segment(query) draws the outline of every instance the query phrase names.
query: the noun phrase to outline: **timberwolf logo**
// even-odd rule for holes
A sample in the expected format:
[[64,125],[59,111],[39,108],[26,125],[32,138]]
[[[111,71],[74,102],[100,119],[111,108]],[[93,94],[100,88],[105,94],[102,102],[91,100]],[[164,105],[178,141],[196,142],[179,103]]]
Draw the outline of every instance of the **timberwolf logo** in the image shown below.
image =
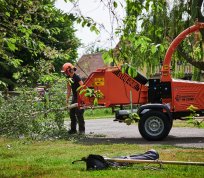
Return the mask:
[[192,101],[196,98],[195,97],[190,95],[176,95],[175,99],[177,102],[181,102],[181,101],[185,102]]
[[139,85],[135,80],[125,73],[124,74],[119,70],[117,71],[112,72],[119,78],[131,87],[138,91],[140,87]]

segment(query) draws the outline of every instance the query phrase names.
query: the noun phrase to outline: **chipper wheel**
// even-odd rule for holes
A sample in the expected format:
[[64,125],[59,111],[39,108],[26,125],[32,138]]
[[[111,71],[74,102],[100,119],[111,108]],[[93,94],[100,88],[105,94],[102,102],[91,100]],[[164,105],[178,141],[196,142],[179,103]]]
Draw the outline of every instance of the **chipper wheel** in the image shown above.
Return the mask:
[[150,110],[143,115],[142,116],[139,121],[138,125],[139,131],[143,138],[150,141],[158,141],[164,139],[169,133],[171,129],[171,124],[172,126],[170,119],[163,113],[159,111],[154,111]]

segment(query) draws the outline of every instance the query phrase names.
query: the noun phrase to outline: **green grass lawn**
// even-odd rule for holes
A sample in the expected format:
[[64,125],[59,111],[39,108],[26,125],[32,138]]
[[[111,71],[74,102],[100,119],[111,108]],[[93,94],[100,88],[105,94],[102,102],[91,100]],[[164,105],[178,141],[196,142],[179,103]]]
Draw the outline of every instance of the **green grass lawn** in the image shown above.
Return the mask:
[[115,113],[112,112],[111,108],[103,108],[101,109],[87,109],[86,108],[85,113],[84,115],[85,119],[93,119],[102,118],[106,118],[115,117]]
[[55,178],[60,177],[76,178],[78,177],[82,178],[95,177],[111,177],[115,178],[124,177],[133,178],[137,177],[141,178],[145,177],[156,178],[160,177],[163,178],[171,177],[180,178],[185,177],[194,178],[203,178],[204,172],[203,166],[194,166],[172,165],[162,165],[162,169],[151,170],[152,167],[159,168],[159,165],[135,164],[129,167],[115,168],[99,171],[86,171],[86,167],[85,163],[81,162],[72,165],[72,161],[80,159],[89,155],[90,154],[97,154],[109,157],[143,153],[150,149],[154,149],[159,152],[161,160],[186,161],[200,161],[204,162],[204,149],[199,149],[183,148],[168,146],[141,145],[124,143],[122,144],[94,143],[94,138],[89,138],[82,136],[74,136],[76,137],[71,137],[67,140],[39,141],[32,141],[23,139],[21,140],[16,140],[0,138],[0,178],[9,177],[7,178],[16,177],[44,177],[42,178],[51,177]]
[[[204,162],[204,149],[183,148],[170,146],[142,145],[123,143],[114,144],[103,142],[104,143],[94,142],[94,137],[102,137],[99,135],[90,135],[82,136],[76,135],[63,140],[35,141],[24,139],[17,140],[0,137],[0,178],[25,177],[61,178],[62,177],[74,178],[81,177],[79,178],[99,177],[116,178],[123,177],[134,178],[136,177],[141,178],[145,177],[156,178],[160,177],[163,178],[171,177],[176,178],[203,178],[204,174],[203,166],[164,165],[163,164],[161,169],[158,169],[160,165],[136,164],[128,167],[112,168],[100,171],[86,171],[86,164],[82,162],[74,164],[72,164],[72,161],[80,159],[89,155],[90,154],[97,154],[109,157],[120,156],[143,153],[150,149],[154,149],[158,151],[160,155],[160,160],[179,161],[183,161]],[[104,109],[86,110],[85,115],[85,119],[92,119],[114,117],[110,108],[108,109]],[[174,127],[193,127],[193,124],[190,124],[184,121],[176,121],[174,123]]]

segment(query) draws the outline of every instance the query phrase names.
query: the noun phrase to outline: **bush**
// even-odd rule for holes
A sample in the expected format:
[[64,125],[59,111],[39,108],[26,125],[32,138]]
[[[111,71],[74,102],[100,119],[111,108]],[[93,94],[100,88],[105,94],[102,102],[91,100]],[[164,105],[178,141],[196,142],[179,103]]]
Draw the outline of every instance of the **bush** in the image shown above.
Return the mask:
[[45,95],[41,95],[32,89],[23,89],[18,96],[4,97],[1,93],[0,98],[0,134],[9,137],[28,137],[34,139],[43,139],[53,137],[61,137],[65,134],[64,122],[64,118],[66,111],[59,108],[64,107],[66,99],[64,91],[64,81],[59,81],[48,89],[46,89]]

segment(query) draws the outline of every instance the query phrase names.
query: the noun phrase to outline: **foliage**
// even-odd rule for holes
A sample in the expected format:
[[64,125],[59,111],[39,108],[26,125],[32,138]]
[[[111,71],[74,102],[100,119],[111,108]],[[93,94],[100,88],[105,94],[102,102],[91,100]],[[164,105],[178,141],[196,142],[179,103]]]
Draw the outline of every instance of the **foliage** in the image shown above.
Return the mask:
[[79,92],[79,95],[83,95],[83,93],[85,97],[92,98],[93,100],[93,105],[96,106],[98,105],[98,100],[104,97],[104,95],[100,90],[92,88],[89,88],[83,85],[84,86],[81,86],[76,90],[81,92]]
[[[127,16],[124,20],[124,26],[120,26],[115,32],[116,35],[120,36],[120,40],[115,49],[111,50],[103,55],[103,57],[107,63],[113,62],[120,65],[126,63],[136,67],[139,70],[146,66],[148,67],[147,75],[154,73],[157,67],[161,65],[165,55],[165,53],[173,39],[182,31],[195,23],[197,17],[201,23],[204,17],[200,14],[202,1],[201,0],[185,1],[179,1],[175,0],[170,2],[163,0],[149,0],[145,1],[141,0],[126,0],[126,10]],[[204,66],[202,62],[203,47],[202,45],[204,34],[202,29],[200,39],[196,38],[192,35],[184,42],[180,46],[180,50],[176,51],[172,63],[175,61],[182,61],[186,60],[191,64],[201,69]],[[113,3],[113,7],[116,9],[120,2],[114,1],[109,3]],[[113,15],[114,11],[112,11]]]
[[[45,73],[47,74],[55,70],[59,73],[63,63],[76,58],[77,54],[76,50],[79,45],[79,41],[74,34],[73,22],[75,19],[72,14],[68,15],[61,12],[54,7],[54,0],[46,0],[42,1],[38,0],[34,1],[30,0],[25,1],[17,0],[16,1],[10,0],[1,0],[0,3],[0,65],[1,69],[0,76],[0,81],[7,84],[9,90],[14,90],[17,81],[21,84],[26,84],[29,86],[34,86],[41,73]],[[49,70],[44,70],[43,65],[49,66]]]
[[184,76],[184,72],[182,71],[176,71],[178,72],[174,72],[174,77],[177,78],[183,78]]
[[198,119],[195,118],[198,116],[196,112],[196,111],[198,108],[192,105],[191,105],[186,109],[190,111],[190,115],[187,117],[186,118],[188,119],[188,123],[191,123],[195,125],[193,126],[200,127],[201,127],[201,125],[204,120],[203,118],[200,122]]
[[[153,25],[153,20],[148,18],[151,18],[154,11],[157,11],[157,14],[161,15],[165,14],[165,9],[161,8],[164,2],[158,2],[154,9],[153,4],[149,1],[138,1],[136,4],[135,1],[127,1],[127,7],[126,11],[127,13],[127,17],[124,22],[126,27],[119,29],[117,29],[116,33],[121,35],[120,41],[114,50],[109,51],[109,53],[104,55],[105,60],[112,60],[116,63],[127,63],[131,65],[136,67],[138,71],[146,65],[151,68],[160,64],[161,56],[163,57],[166,47],[167,49],[167,44],[163,35],[164,34],[161,27],[158,27],[156,31]],[[137,22],[142,19],[141,23]],[[148,71],[150,75],[151,70],[148,70]],[[141,26],[138,25],[141,24]]]
[[128,118],[125,119],[125,123],[128,125],[130,125],[134,123],[137,123],[138,122],[140,118],[138,114],[136,113],[130,113]]
[[194,68],[194,72],[193,79],[195,81],[200,81],[201,77],[201,70],[197,68]]
[[62,137],[65,132],[64,124],[65,110],[61,110],[62,107],[65,106],[65,94],[63,93],[65,90],[64,86],[65,80],[59,80],[49,88],[44,87],[44,92],[37,92],[32,90],[24,89],[19,91],[19,95],[15,96],[9,96],[6,98],[1,95],[0,98],[0,135],[3,135],[15,137],[26,137],[34,139],[44,139],[52,137]]
[[89,27],[89,28],[91,32],[96,32],[94,33],[99,34],[99,29],[98,31],[97,24],[93,21],[94,20],[89,17],[88,17],[81,16],[77,18],[77,23],[81,24],[79,23],[81,23],[82,27]]
[[5,89],[7,85],[6,84],[5,82],[0,81],[0,88]]

